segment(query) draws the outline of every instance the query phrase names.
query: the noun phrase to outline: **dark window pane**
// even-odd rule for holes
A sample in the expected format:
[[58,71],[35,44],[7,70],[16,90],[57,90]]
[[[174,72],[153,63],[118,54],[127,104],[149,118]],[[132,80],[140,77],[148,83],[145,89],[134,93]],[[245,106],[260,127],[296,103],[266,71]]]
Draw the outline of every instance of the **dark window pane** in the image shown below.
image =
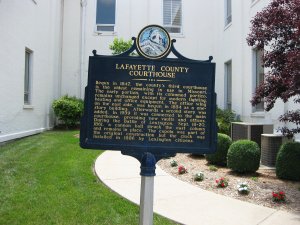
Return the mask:
[[26,51],[25,52],[25,65],[24,88],[24,103],[26,104],[30,104],[30,95],[29,97],[30,93],[30,52]]
[[97,31],[112,31],[113,33],[114,29],[114,26],[104,26],[98,25],[97,27]]
[[99,24],[115,24],[115,0],[97,0],[97,8],[96,23]]

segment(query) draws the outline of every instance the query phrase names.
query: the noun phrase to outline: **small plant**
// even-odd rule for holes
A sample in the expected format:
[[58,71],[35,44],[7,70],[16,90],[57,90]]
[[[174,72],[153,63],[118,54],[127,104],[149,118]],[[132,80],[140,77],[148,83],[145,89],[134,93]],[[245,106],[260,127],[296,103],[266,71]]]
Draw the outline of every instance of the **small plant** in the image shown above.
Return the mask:
[[179,166],[178,165],[177,161],[173,160],[170,162],[170,166],[173,167]]
[[281,191],[279,192],[272,192],[272,200],[275,202],[285,202],[286,198],[285,192]]
[[225,134],[230,135],[231,131],[231,122],[234,122],[241,121],[235,118],[237,117],[235,113],[235,112],[231,110],[225,109],[224,110],[217,107],[216,114],[216,118],[219,130],[219,132]]
[[53,101],[52,106],[53,109],[55,114],[58,118],[67,128],[73,127],[79,124],[80,119],[83,112],[83,108],[84,108],[82,100],[75,97],[70,97],[66,95],[58,99]]
[[117,39],[119,38],[114,38],[113,42],[110,46],[109,44],[109,49],[112,50],[112,54],[115,55],[120,54],[128,50],[132,45],[132,40],[125,41],[123,38]]
[[182,165],[178,167],[178,172],[179,174],[183,174],[187,173],[187,169]]
[[251,181],[252,180],[256,182],[258,181],[258,177],[251,177]]
[[204,179],[204,173],[200,172],[198,174],[197,172],[194,176],[194,180],[197,181],[203,181]]
[[210,165],[209,168],[210,171],[214,171],[214,172],[218,170],[218,168],[216,166],[212,165]]
[[239,194],[243,194],[245,195],[249,194],[250,190],[250,189],[247,183],[245,182],[243,182],[237,185],[237,189]]
[[228,182],[227,179],[226,179],[222,177],[222,178],[216,180],[217,187],[224,188],[228,186]]

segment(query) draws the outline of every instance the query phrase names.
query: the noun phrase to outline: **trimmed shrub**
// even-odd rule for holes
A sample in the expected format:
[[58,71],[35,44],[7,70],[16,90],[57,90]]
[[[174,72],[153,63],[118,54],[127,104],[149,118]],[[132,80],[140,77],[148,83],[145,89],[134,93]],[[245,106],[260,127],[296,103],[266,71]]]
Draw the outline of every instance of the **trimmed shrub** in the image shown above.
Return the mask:
[[66,127],[73,127],[79,124],[80,119],[83,112],[83,102],[82,100],[75,97],[70,97],[66,95],[58,99],[53,101],[52,107],[56,116],[57,116],[59,120],[61,120]]
[[227,166],[234,171],[242,173],[250,172],[254,172],[258,170],[260,163],[260,149],[257,143],[253,141],[247,140],[239,140],[235,142],[229,147],[229,148],[227,156]]
[[211,154],[206,154],[205,157],[208,162],[212,164],[221,165],[226,165],[227,157],[227,153],[229,148],[232,143],[232,141],[230,137],[228,135],[224,134],[218,133],[217,150],[215,153]]
[[276,164],[276,174],[278,178],[291,180],[300,181],[300,143],[294,142],[289,142],[282,145],[277,155]]

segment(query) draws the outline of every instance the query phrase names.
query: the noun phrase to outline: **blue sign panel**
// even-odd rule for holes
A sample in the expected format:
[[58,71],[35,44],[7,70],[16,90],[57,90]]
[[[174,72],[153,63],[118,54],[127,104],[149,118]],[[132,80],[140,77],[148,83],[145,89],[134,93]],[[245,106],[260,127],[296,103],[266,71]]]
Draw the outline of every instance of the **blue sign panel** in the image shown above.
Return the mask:
[[86,148],[108,150],[120,150],[125,154],[138,156],[146,152],[150,152],[157,156],[169,156],[178,153],[212,153],[216,151],[217,130],[215,114],[216,110],[215,77],[215,64],[210,60],[204,61],[190,60],[181,56],[174,48],[172,43],[171,51],[180,58],[176,59],[166,58],[167,54],[159,60],[145,57],[145,53],[135,57],[129,55],[132,50],[139,50],[134,42],[133,48],[125,54],[117,56],[102,56],[95,54],[89,58],[88,84],[85,91],[85,105],[84,114],[81,121],[80,142],[81,147]]

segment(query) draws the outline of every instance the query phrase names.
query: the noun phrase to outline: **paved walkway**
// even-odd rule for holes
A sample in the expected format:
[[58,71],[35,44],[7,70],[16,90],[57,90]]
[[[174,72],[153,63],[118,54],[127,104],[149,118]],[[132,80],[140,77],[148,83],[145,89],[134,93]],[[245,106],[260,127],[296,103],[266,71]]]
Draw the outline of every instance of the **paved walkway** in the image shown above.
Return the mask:
[[[300,215],[292,214],[282,211],[256,205],[220,195],[204,190],[185,182],[179,180],[169,175],[157,167],[156,172],[156,176],[154,182],[154,211],[157,213],[177,222],[188,225],[300,225]],[[119,151],[106,151],[97,158],[95,165],[95,169],[96,173],[103,183],[116,192],[125,198],[139,205],[140,189],[140,185],[141,179],[139,174],[140,170],[140,163],[135,159],[131,157],[122,155]]]

